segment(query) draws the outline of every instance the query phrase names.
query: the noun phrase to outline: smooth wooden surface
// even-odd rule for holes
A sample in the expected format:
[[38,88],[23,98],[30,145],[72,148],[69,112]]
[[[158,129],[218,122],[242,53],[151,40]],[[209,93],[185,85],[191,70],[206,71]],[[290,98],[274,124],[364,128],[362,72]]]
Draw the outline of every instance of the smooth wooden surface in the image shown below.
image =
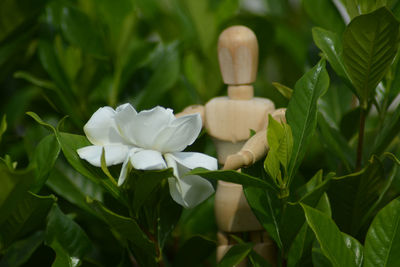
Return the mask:
[[250,130],[259,131],[266,128],[268,120],[268,114],[273,112],[275,108],[273,102],[268,99],[260,98],[253,98],[249,100],[234,100],[227,97],[216,97],[209,101],[205,106],[205,126],[210,136],[223,141],[227,141],[235,143],[241,141],[249,139],[250,135]]
[[256,36],[249,28],[242,26],[232,26],[223,31],[220,35],[218,43],[218,56],[223,79],[225,84],[234,85],[239,85],[250,84],[254,82],[256,78],[258,63],[258,44]]
[[218,181],[217,189],[215,195],[215,204],[214,208],[218,227],[221,231],[233,233],[238,232],[258,231],[264,229],[262,227],[253,213],[248,203],[244,194],[242,185],[222,181]]

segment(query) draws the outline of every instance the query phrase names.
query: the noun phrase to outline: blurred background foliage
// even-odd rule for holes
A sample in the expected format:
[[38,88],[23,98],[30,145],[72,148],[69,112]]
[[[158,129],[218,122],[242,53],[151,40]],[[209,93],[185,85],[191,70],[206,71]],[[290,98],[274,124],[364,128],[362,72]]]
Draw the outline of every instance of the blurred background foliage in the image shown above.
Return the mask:
[[[229,26],[239,24],[248,26],[256,33],[259,43],[259,69],[255,87],[255,95],[272,99],[278,107],[286,107],[287,101],[272,85],[273,81],[291,87],[312,66],[320,59],[319,50],[313,41],[311,28],[315,26],[342,33],[346,25],[331,0],[117,0],[1,0],[0,5],[0,114],[6,118],[7,129],[4,134],[0,126],[0,156],[17,163],[17,169],[24,169],[33,159],[36,146],[49,132],[24,113],[33,111],[54,125],[65,116],[69,115],[61,127],[66,132],[83,134],[82,127],[96,109],[108,105],[113,107],[130,101],[138,111],[160,105],[178,112],[188,105],[205,103],[213,97],[226,94],[226,86],[222,82],[217,59],[217,42],[220,32]],[[119,262],[123,266],[128,257],[102,221],[98,220],[86,201],[86,196],[111,204],[114,200],[98,185],[80,175],[60,155],[46,183],[39,193],[43,195],[55,194],[59,207],[83,228],[95,245],[84,264],[114,266]],[[216,225],[213,220],[213,198],[193,210],[185,210],[165,252],[168,258],[174,258],[174,266],[188,266],[189,258],[192,264],[208,257],[208,264],[213,265],[214,259]],[[350,142],[357,130],[355,120],[359,116],[356,109],[352,109],[352,95],[345,85],[330,69],[331,87],[321,103],[329,121],[338,127]],[[310,177],[319,169],[336,169],[337,160],[324,151],[324,145],[318,137],[312,144],[301,169],[304,177]],[[36,240],[36,249],[26,266],[32,266],[37,261],[42,267],[51,264],[55,256],[51,249],[40,243],[44,233],[36,232],[30,239]],[[213,154],[212,144],[205,134],[189,149]],[[400,6],[397,1],[389,1],[394,13],[398,17]],[[19,237],[26,237],[27,233],[21,233]],[[114,203],[117,210],[120,204]]]

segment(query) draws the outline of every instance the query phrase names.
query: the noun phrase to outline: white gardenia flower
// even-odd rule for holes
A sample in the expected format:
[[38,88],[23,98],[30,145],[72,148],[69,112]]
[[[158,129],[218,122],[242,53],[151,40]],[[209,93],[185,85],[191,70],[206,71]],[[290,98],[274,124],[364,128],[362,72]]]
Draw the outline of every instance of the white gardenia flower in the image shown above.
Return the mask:
[[95,166],[100,167],[103,147],[105,151],[105,161],[107,166],[123,163],[117,185],[123,184],[131,167],[140,170],[159,170],[167,168],[173,168],[174,177],[168,178],[170,193],[173,199],[181,205],[188,208],[193,207],[205,200],[214,192],[214,188],[208,180],[196,175],[183,176],[190,170],[197,167],[201,167],[211,170],[217,170],[217,159],[201,153],[189,152],[180,152],[195,141],[201,130],[202,124],[200,114],[186,115],[176,119],[171,110],[158,106],[150,110],[145,110],[138,113],[129,103],[120,106],[115,110],[110,107],[102,107],[95,112],[83,128],[88,140],[94,145],[81,148],[77,150],[80,157]]

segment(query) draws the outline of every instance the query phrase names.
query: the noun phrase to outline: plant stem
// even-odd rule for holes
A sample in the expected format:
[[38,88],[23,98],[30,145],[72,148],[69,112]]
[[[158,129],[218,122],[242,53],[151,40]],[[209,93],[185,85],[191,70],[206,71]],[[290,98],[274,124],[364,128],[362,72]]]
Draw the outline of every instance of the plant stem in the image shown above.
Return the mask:
[[361,168],[362,161],[363,147],[364,133],[365,127],[366,113],[366,109],[362,108],[361,107],[360,116],[359,134],[357,150],[356,169],[354,170],[359,171]]

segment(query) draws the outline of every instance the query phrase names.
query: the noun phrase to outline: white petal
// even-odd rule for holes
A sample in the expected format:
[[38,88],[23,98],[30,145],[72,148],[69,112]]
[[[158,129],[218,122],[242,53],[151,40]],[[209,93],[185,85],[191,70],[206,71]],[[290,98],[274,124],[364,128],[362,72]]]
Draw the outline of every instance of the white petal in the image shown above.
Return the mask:
[[[190,169],[180,163],[174,155],[170,154],[165,154],[164,156],[167,163],[168,167],[172,167],[174,171],[175,178],[170,178],[168,179],[171,197],[179,204],[187,208],[191,208],[199,204],[209,197],[214,191],[212,184],[207,180],[201,177],[196,175],[192,175],[184,176]],[[188,158],[184,158],[183,161],[189,162],[189,166],[192,162]],[[204,164],[213,168],[212,164]],[[212,160],[207,159],[211,161],[206,163],[211,163]],[[209,158],[213,159],[213,158],[203,155]],[[198,160],[202,160],[200,156]],[[199,153],[192,153],[195,154],[201,154]]]
[[154,149],[158,150],[164,153],[169,152],[175,152],[184,150],[187,146],[192,144],[196,139],[200,132],[202,127],[202,123],[200,114],[196,113],[197,114],[192,114],[173,119],[170,124],[161,131],[156,138],[154,145]]
[[124,136],[130,140],[134,144],[139,147],[147,149],[153,149],[153,145],[156,137],[171,121],[175,119],[171,109],[166,109],[158,106],[150,110],[141,111],[135,115],[131,110],[129,116],[126,117],[127,111],[123,112],[118,112],[116,115],[116,120]]
[[130,161],[130,157],[126,157],[126,158],[123,163],[120,173],[120,175],[118,179],[118,186],[121,186],[124,182],[126,179],[128,173],[129,173],[131,166]]
[[129,146],[121,145],[107,145],[105,146],[89,146],[78,149],[77,152],[80,157],[81,158],[87,161],[94,166],[101,167],[101,160],[102,148],[104,147],[105,151],[105,157],[106,165],[109,166],[118,164],[123,163],[127,156],[128,156]]
[[209,156],[205,154],[193,152],[175,152],[173,153],[167,153],[169,154],[180,164],[184,166],[189,169],[192,169],[200,167],[203,168],[210,170],[217,170],[218,166],[217,159],[213,157]]
[[92,144],[100,146],[105,145],[119,143],[125,143],[119,132],[114,120],[115,112],[111,107],[102,107],[97,110],[91,117],[84,127],[84,131],[87,137]]
[[167,166],[160,152],[153,150],[141,150],[130,155],[130,160],[132,165],[135,169],[144,170],[159,170],[167,168]]
[[190,176],[185,176],[181,179],[177,178],[170,178],[168,179],[171,197],[179,204],[187,208],[192,208],[196,206],[205,200],[209,197],[214,193],[214,189],[211,183],[207,180],[199,176],[193,175],[188,175]]

